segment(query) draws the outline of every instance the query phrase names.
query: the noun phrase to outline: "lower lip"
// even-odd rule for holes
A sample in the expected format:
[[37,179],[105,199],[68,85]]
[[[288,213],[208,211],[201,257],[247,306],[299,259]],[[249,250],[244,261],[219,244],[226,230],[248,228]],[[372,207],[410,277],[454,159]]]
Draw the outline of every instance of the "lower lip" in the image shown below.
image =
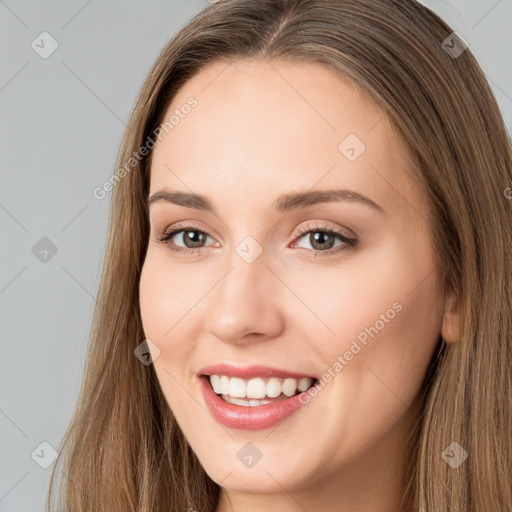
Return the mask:
[[304,405],[308,404],[314,395],[309,395],[315,386],[310,387],[308,390],[287,399],[277,401],[273,403],[257,406],[242,406],[226,402],[218,395],[212,389],[206,376],[199,376],[200,385],[207,407],[217,421],[227,427],[232,428],[246,430],[258,430],[267,428],[276,425],[288,417]]

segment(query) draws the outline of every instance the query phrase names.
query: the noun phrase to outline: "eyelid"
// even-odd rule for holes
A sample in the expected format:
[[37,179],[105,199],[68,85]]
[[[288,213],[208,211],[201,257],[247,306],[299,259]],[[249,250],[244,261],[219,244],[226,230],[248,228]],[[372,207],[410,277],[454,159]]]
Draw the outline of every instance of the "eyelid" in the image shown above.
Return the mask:
[[[341,253],[345,250],[353,249],[360,243],[355,235],[348,235],[342,232],[342,228],[333,228],[326,224],[326,221],[310,221],[304,226],[298,227],[291,243],[293,243],[297,240],[312,232],[321,232],[328,233],[342,241],[344,245],[341,247],[332,248],[324,251],[312,249],[306,249],[295,245],[291,246],[301,251],[305,251],[317,255],[328,255]],[[207,246],[192,248],[188,248],[174,245],[169,241],[179,233],[186,231],[196,231],[201,233],[210,238],[215,239],[208,231],[195,224],[195,221],[182,221],[167,228],[156,237],[156,241],[168,246],[169,250],[187,254],[191,254],[209,247],[213,244]],[[313,224],[316,222],[323,222],[323,225]]]
[[[297,236],[301,236],[311,231],[319,231],[330,232],[338,234],[348,239],[356,238],[356,235],[352,231],[347,229],[347,228],[335,226],[330,226],[327,221],[310,221],[304,226],[299,226],[296,231],[298,232]],[[322,225],[315,225],[314,222],[322,222]],[[349,232],[349,233],[342,232],[345,230]]]
[[[295,230],[294,239],[306,233],[310,230],[329,231],[339,232],[344,230],[350,233],[346,233],[341,232],[342,235],[347,238],[355,238],[358,236],[346,227],[339,227],[336,225],[332,226],[328,225],[329,221],[321,220],[307,222],[306,226],[300,226]],[[172,231],[185,230],[197,230],[213,238],[220,238],[216,234],[212,235],[207,229],[200,226],[194,221],[180,221],[164,229],[159,233],[163,236]],[[321,225],[313,223],[322,223]]]
[[217,239],[221,239],[216,233],[212,234],[210,232],[211,230],[205,228],[198,224],[194,221],[181,221],[167,227],[161,231],[158,236],[164,237],[168,234],[172,232],[185,231],[198,231],[212,238]]
[[[191,222],[189,223],[186,222],[173,225],[156,234],[156,240],[165,244],[170,243],[167,241],[174,237],[181,232],[192,231],[197,231],[214,240],[216,239],[206,230],[198,226]],[[180,248],[186,251],[193,251],[196,249],[201,249],[206,247],[201,247],[199,248]]]

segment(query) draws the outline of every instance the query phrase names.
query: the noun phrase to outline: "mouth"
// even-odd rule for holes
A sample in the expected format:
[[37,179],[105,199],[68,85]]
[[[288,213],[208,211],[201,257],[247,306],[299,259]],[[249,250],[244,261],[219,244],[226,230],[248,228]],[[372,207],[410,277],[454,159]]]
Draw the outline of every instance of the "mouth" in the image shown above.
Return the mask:
[[219,374],[201,374],[200,378],[204,380],[213,392],[225,402],[244,407],[258,407],[289,399],[302,393],[310,389],[318,383],[318,379],[311,377],[302,377],[298,379],[293,377],[254,377],[250,379],[246,379]]
[[315,402],[318,389],[314,389],[319,379],[296,374],[291,378],[289,372],[287,377],[277,376],[275,369],[267,369],[267,376],[258,376],[251,368],[249,376],[247,370],[233,370],[229,373],[245,372],[245,378],[223,375],[217,366],[217,373],[205,374],[195,374],[207,409],[218,423],[230,428],[246,430],[256,430],[265,429],[276,425],[290,417],[297,411],[312,401]]

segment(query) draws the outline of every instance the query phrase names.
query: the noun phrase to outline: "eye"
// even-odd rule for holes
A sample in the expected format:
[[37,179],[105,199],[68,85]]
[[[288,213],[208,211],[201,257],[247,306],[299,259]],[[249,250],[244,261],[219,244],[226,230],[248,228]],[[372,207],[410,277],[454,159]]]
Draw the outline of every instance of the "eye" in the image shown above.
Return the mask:
[[[204,246],[204,242],[209,236],[208,234],[194,226],[183,226],[161,234],[156,240],[167,246],[169,250],[174,251],[188,253],[194,253]],[[171,240],[174,238],[184,244],[183,248]]]
[[[358,243],[357,239],[350,238],[338,231],[328,228],[328,226],[316,226],[308,225],[298,229],[299,235],[299,239],[304,238],[308,235],[307,242],[311,245],[312,249],[305,248],[298,245],[291,245],[309,252],[313,252],[315,256],[320,255],[327,255],[347,250],[354,249]],[[169,231],[165,232],[156,238],[157,241],[167,246],[169,250],[184,253],[190,254],[198,252],[202,248],[207,247],[205,244],[206,239],[211,237],[205,232],[192,225],[185,225],[176,227]],[[336,241],[341,242],[335,247]],[[176,245],[180,243],[184,245]]]
[[[307,243],[311,246],[315,256],[320,255],[327,255],[347,250],[353,249],[357,246],[358,242],[356,239],[350,238],[338,231],[331,229],[327,226],[316,226],[308,225],[304,227],[300,227],[298,230],[301,235],[298,239],[305,238]],[[337,247],[335,245],[336,241],[340,242]],[[305,249],[301,245],[296,247]],[[310,252],[312,250],[305,248]]]

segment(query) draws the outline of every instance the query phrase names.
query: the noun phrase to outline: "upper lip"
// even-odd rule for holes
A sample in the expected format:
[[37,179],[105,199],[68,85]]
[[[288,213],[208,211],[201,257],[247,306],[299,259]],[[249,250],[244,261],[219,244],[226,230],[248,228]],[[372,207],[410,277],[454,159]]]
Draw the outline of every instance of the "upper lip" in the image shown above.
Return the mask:
[[231,377],[236,377],[244,379],[249,379],[257,377],[277,377],[301,379],[307,377],[316,380],[316,378],[312,376],[273,367],[259,365],[239,366],[234,366],[222,363],[210,365],[201,368],[198,372],[199,375],[223,375]]

